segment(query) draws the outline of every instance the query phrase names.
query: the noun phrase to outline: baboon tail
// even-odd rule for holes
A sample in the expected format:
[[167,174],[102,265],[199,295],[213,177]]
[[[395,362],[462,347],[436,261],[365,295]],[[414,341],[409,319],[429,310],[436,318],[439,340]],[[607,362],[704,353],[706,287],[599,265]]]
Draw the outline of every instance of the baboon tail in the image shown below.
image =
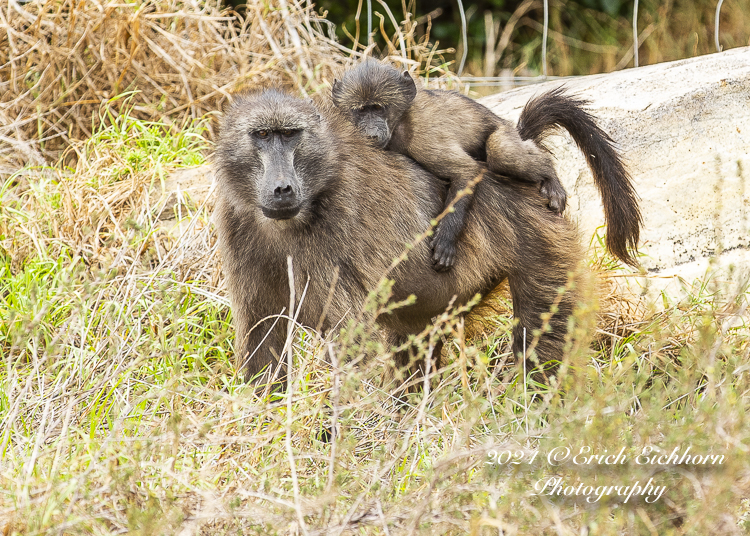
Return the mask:
[[594,119],[584,108],[589,102],[567,95],[561,87],[536,97],[527,103],[520,117],[517,128],[521,137],[526,140],[533,139],[538,144],[549,131],[561,126],[569,132],[584,155],[593,174],[594,180],[602,198],[607,228],[606,245],[610,252],[624,262],[632,266],[638,266],[636,258],[640,229],[642,222],[637,196],[629,175],[610,137],[596,123]]

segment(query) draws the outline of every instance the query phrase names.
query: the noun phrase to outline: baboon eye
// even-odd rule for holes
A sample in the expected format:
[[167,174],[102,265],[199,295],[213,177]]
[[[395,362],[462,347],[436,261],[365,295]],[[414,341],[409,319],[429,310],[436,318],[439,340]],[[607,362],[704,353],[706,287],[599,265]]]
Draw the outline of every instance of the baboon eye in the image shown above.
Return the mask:
[[269,136],[269,131],[267,130],[257,130],[259,131],[255,131],[254,133],[258,138],[265,139]]
[[377,104],[373,104],[371,107],[372,111],[377,112],[378,112],[382,110],[382,106],[381,106]]
[[290,138],[295,136],[299,131],[300,130],[292,129],[282,129],[280,132],[283,137],[286,138]]

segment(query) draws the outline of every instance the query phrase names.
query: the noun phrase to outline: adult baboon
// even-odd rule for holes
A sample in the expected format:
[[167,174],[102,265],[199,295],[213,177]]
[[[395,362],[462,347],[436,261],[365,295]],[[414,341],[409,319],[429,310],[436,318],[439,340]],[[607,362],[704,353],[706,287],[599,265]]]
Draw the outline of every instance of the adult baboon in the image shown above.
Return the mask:
[[[454,203],[454,211],[446,216],[436,228],[433,240],[433,262],[437,271],[448,269],[453,265],[456,248],[473,196],[466,195],[455,201],[457,195],[487,170],[509,177],[537,184],[554,212],[561,213],[566,206],[566,193],[555,171],[550,154],[535,142],[541,133],[535,127],[546,129],[559,125],[567,129],[588,159],[603,199],[608,227],[607,242],[609,249],[624,262],[636,265],[627,248],[637,246],[640,221],[636,196],[627,173],[612,149],[607,136],[581,107],[584,103],[557,91],[554,99],[548,98],[531,110],[544,111],[535,115],[536,125],[529,125],[528,118],[521,116],[518,129],[477,102],[456,92],[418,88],[408,72],[401,73],[392,66],[368,59],[343,75],[341,81],[333,81],[332,101],[370,138],[379,146],[411,157],[432,173],[450,182],[446,203]],[[608,152],[604,168],[591,156]]]
[[[293,257],[296,296],[309,284],[297,321],[304,325],[316,326],[323,313],[334,271],[338,271],[336,288],[322,327],[325,331],[347,315],[358,312],[392,262],[444,208],[446,184],[403,155],[383,151],[367,141],[345,116],[326,103],[319,106],[274,90],[237,97],[223,116],[215,158],[218,189],[217,223],[236,329],[235,352],[249,379],[275,362],[286,339],[282,322],[270,328],[288,301],[287,256]],[[393,345],[424,329],[455,298],[455,304],[465,303],[478,293],[484,294],[508,277],[516,322],[512,347],[515,355],[523,354],[523,329],[530,340],[548,321],[548,330],[541,333],[535,352],[542,362],[561,358],[568,321],[576,301],[576,289],[560,292],[578,270],[582,254],[576,229],[567,221],[547,209],[546,202],[531,184],[494,178],[477,183],[473,208],[467,215],[464,235],[457,245],[455,267],[444,273],[431,269],[429,246],[423,241],[415,246],[406,259],[390,272],[395,301],[414,295],[417,301],[376,319]],[[409,352],[401,352],[396,359],[398,365],[405,365]],[[529,119],[538,120],[533,110],[529,110]],[[545,96],[535,104],[543,109]]]

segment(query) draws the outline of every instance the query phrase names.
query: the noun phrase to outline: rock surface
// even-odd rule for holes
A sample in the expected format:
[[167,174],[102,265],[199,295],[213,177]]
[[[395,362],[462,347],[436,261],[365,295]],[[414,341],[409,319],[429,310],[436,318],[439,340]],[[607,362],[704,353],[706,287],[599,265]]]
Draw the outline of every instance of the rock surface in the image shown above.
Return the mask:
[[[618,145],[627,161],[638,193],[644,218],[644,229],[641,237],[642,265],[653,276],[649,284],[656,290],[666,289],[673,295],[679,294],[679,285],[670,282],[675,274],[689,281],[704,275],[708,267],[749,267],[750,165],[750,47],[688,59],[599,75],[547,82],[534,86],[521,88],[484,98],[480,101],[500,116],[517,120],[523,106],[531,97],[564,84],[570,91],[591,101],[589,108]],[[569,194],[569,216],[577,220],[585,238],[590,238],[604,221],[600,198],[583,157],[568,134],[550,137],[550,145],[557,160],[558,172]],[[735,270],[732,277],[737,281],[739,272]]]
[[213,181],[213,169],[209,163],[191,168],[181,168],[174,171],[164,182],[163,189],[156,185],[153,190],[154,201],[160,209],[158,217],[164,230],[173,232],[178,235],[182,231],[179,224],[186,218],[192,215],[196,209],[206,204],[207,208],[212,209],[211,197]]

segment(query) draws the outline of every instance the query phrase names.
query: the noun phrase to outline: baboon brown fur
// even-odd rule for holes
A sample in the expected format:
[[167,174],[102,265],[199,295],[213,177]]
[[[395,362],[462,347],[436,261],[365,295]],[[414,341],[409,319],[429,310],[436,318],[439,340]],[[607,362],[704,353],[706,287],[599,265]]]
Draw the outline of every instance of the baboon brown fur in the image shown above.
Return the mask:
[[[293,258],[295,294],[298,298],[308,286],[297,320],[301,325],[316,326],[323,315],[335,272],[337,284],[321,329],[326,330],[363,308],[368,296],[392,262],[443,209],[448,191],[444,182],[399,153],[383,151],[371,143],[334,107],[322,102],[319,106],[274,90],[239,96],[223,115],[215,157],[218,196],[216,219],[236,329],[235,354],[248,379],[275,365],[284,345],[286,321],[274,323],[288,304],[287,256]],[[430,247],[422,240],[388,276],[394,280],[392,300],[402,300],[414,294],[415,302],[376,319],[391,345],[406,343],[408,337],[421,331],[452,302],[462,305],[478,293],[483,295],[508,278],[515,316],[512,348],[515,356],[524,354],[523,329],[529,340],[540,334],[534,353],[541,362],[561,359],[570,316],[577,301],[577,288],[561,291],[580,267],[582,253],[578,235],[572,223],[548,210],[545,199],[530,184],[494,178],[477,183],[473,208],[466,216],[465,234],[457,245],[455,268],[440,273],[431,268]],[[396,356],[396,366],[407,365],[408,353],[405,349]],[[546,315],[549,329],[541,333]]]
[[[626,171],[612,148],[608,137],[582,108],[585,103],[556,91],[557,99],[546,99],[542,105],[525,108],[537,112],[534,118],[522,117],[518,129],[477,102],[454,91],[426,90],[418,87],[408,72],[400,73],[395,67],[368,59],[343,74],[341,81],[333,81],[332,101],[356,125],[379,146],[411,157],[429,171],[450,183],[446,203],[453,203],[454,210],[437,225],[432,242],[434,267],[439,271],[449,269],[454,263],[456,246],[472,203],[472,195],[465,195],[456,201],[457,194],[483,175],[486,170],[511,178],[538,184],[541,194],[549,199],[549,208],[560,214],[566,206],[566,193],[556,173],[550,154],[535,142],[547,130],[561,125],[567,129],[587,157],[603,199],[608,230],[608,245],[611,252],[628,264],[636,264],[627,247],[637,246],[640,221],[637,199]],[[603,169],[591,155],[598,155],[609,150]]]

